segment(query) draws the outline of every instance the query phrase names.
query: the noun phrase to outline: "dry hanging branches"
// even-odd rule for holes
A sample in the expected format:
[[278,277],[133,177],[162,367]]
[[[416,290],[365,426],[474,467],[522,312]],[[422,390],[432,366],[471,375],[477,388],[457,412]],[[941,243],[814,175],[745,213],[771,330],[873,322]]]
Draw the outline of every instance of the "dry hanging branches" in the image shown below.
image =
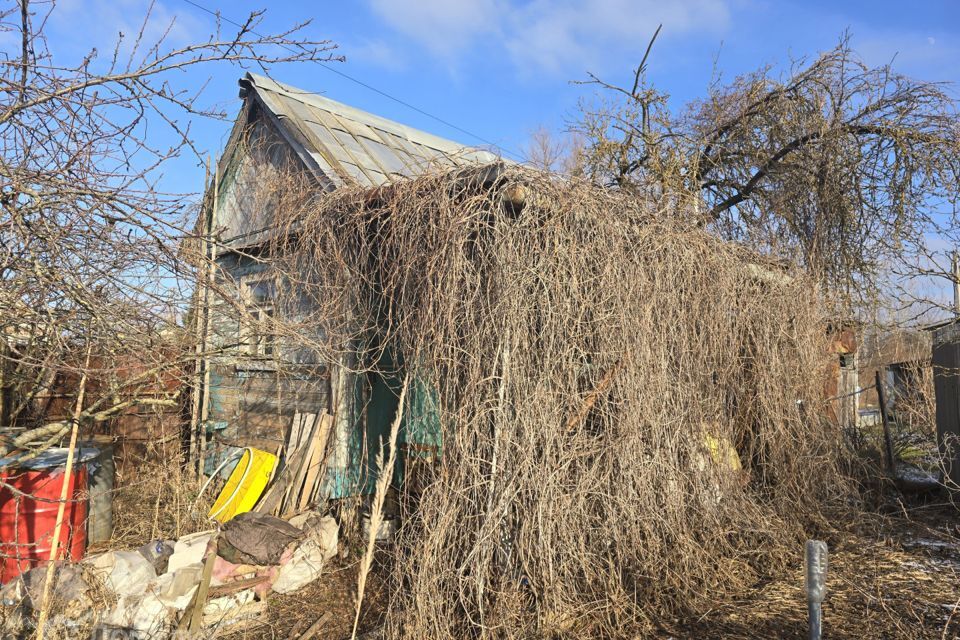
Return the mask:
[[404,182],[374,192],[345,188],[299,207],[285,207],[268,252],[281,277],[294,278],[300,316],[324,325],[329,347],[353,345],[359,370],[378,370],[384,352],[399,356],[412,380],[409,420],[430,421],[428,404],[439,412],[442,458],[402,528],[387,623],[392,634],[405,637],[514,637],[560,633],[630,636],[664,613],[688,612],[748,584],[785,554],[820,513],[819,501],[847,497],[838,431],[823,418],[827,328],[810,281],[680,221],[681,216],[606,191],[511,168],[485,167]]

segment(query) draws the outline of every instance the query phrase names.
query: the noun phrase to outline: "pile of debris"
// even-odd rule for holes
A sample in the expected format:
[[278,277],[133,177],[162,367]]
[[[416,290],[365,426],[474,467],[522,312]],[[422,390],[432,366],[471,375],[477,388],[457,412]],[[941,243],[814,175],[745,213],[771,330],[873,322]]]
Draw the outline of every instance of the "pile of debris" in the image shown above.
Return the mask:
[[[287,521],[264,513],[249,512],[236,516],[218,530],[190,534],[175,541],[157,540],[131,551],[111,551],[87,557],[81,563],[58,563],[53,591],[57,609],[51,620],[72,638],[82,633],[108,634],[122,630],[125,638],[164,638],[178,631],[197,632],[204,628],[225,632],[259,618],[265,609],[268,593],[291,593],[318,579],[324,566],[338,551],[338,525],[332,517],[303,512]],[[28,633],[39,605],[47,568],[39,566],[2,587],[3,632],[18,635]]]

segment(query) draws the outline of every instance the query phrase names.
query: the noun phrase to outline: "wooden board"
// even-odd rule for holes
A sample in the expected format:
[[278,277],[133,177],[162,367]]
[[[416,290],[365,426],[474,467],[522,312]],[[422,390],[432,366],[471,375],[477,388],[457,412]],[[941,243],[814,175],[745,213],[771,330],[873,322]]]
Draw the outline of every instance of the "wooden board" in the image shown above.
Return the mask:
[[205,551],[206,555],[201,575],[201,579],[197,590],[194,594],[190,603],[185,610],[178,626],[179,631],[186,631],[192,635],[198,633],[202,622],[203,610],[206,605],[215,562],[218,552],[218,533],[214,533],[207,545]]
[[275,514],[279,512],[289,488],[292,483],[294,470],[300,466],[307,452],[304,448],[300,450],[290,453],[287,457],[287,466],[283,469],[255,510],[261,513]]
[[322,472],[325,468],[327,442],[333,425],[333,418],[325,411],[318,419],[311,444],[309,459],[296,506],[298,512],[305,510],[313,500],[320,480],[323,476]]
[[305,418],[309,416],[311,427],[315,422],[315,414],[303,414],[297,413],[294,417],[287,446],[284,452],[284,466],[276,476],[257,506],[255,511],[262,513],[275,514],[279,512],[287,495],[294,476],[306,451],[304,447],[296,448],[291,445],[300,438],[305,425]]
[[284,493],[284,497],[279,510],[279,514],[288,514],[298,501],[299,489],[302,484],[310,459],[314,432],[318,429],[319,425],[316,414],[304,414],[304,432],[306,436],[305,442],[297,449],[297,463],[290,467],[291,475]]
[[291,451],[299,449],[302,444],[304,427],[304,414],[297,412],[294,415],[289,435],[287,439],[287,449]]

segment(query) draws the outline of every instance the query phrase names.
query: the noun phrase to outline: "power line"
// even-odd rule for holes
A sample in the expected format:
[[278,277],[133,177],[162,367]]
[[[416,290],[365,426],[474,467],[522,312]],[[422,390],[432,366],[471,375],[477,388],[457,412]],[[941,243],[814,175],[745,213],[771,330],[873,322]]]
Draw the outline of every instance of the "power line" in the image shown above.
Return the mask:
[[[419,107],[356,78],[329,65],[319,60],[311,60],[321,67],[371,91],[433,120],[483,143],[499,150],[504,154],[512,157],[518,161],[523,162],[522,157],[512,151],[440,117],[430,113]],[[243,25],[223,15],[219,10],[215,11],[208,8],[193,0],[182,0],[188,4],[238,28],[244,29]],[[294,53],[302,53],[296,49],[287,45],[279,45]],[[246,30],[259,38],[266,38],[261,34],[249,28]]]

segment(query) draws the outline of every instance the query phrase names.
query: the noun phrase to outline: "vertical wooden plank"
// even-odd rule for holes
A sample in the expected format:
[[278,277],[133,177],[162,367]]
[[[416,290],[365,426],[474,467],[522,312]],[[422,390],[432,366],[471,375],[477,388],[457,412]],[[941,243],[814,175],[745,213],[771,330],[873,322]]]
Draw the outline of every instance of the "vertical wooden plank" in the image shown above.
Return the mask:
[[298,411],[294,415],[286,445],[286,450],[290,452],[294,451],[300,447],[304,425],[304,414],[302,414]]
[[325,412],[319,418],[311,445],[308,464],[296,509],[301,512],[309,506],[314,497],[318,478],[322,476],[322,471],[325,467],[326,448],[334,418]]
[[204,271],[203,296],[201,307],[203,311],[203,331],[201,341],[203,352],[202,356],[203,378],[203,393],[200,405],[200,416],[198,441],[198,481],[202,483],[206,452],[206,427],[209,417],[210,402],[211,364],[209,356],[207,352],[212,323],[212,315],[210,307],[210,290],[215,277],[215,251],[211,236],[211,229],[217,217],[217,211],[219,196],[219,165],[214,169],[213,198],[209,219],[204,240],[204,255],[208,263]]
[[191,634],[199,632],[202,623],[203,611],[207,602],[209,589],[218,549],[218,533],[214,533],[207,545],[205,558],[199,586],[178,625],[178,631],[186,631]]
[[[204,330],[204,302],[201,289],[203,276],[197,282],[197,289],[194,296],[195,330],[195,355],[189,431],[188,457],[191,464],[196,463],[198,459],[199,447],[199,440],[200,408],[204,392],[203,385],[203,360],[205,339]],[[201,230],[202,242],[205,243],[208,235],[209,222],[205,210],[206,202],[201,202],[203,208]],[[208,193],[210,188],[210,158],[208,157],[205,170],[204,193]],[[197,468],[198,482],[203,483],[202,470],[198,464]],[[203,273],[204,267],[201,261],[199,273]],[[206,248],[204,244],[202,254],[206,257]]]
[[306,414],[304,433],[306,434],[305,443],[297,450],[298,460],[291,476],[291,481],[287,487],[280,511],[284,515],[295,511],[299,502],[300,490],[309,466],[311,455],[311,445],[314,439],[314,434],[318,431],[320,426],[316,414]]

